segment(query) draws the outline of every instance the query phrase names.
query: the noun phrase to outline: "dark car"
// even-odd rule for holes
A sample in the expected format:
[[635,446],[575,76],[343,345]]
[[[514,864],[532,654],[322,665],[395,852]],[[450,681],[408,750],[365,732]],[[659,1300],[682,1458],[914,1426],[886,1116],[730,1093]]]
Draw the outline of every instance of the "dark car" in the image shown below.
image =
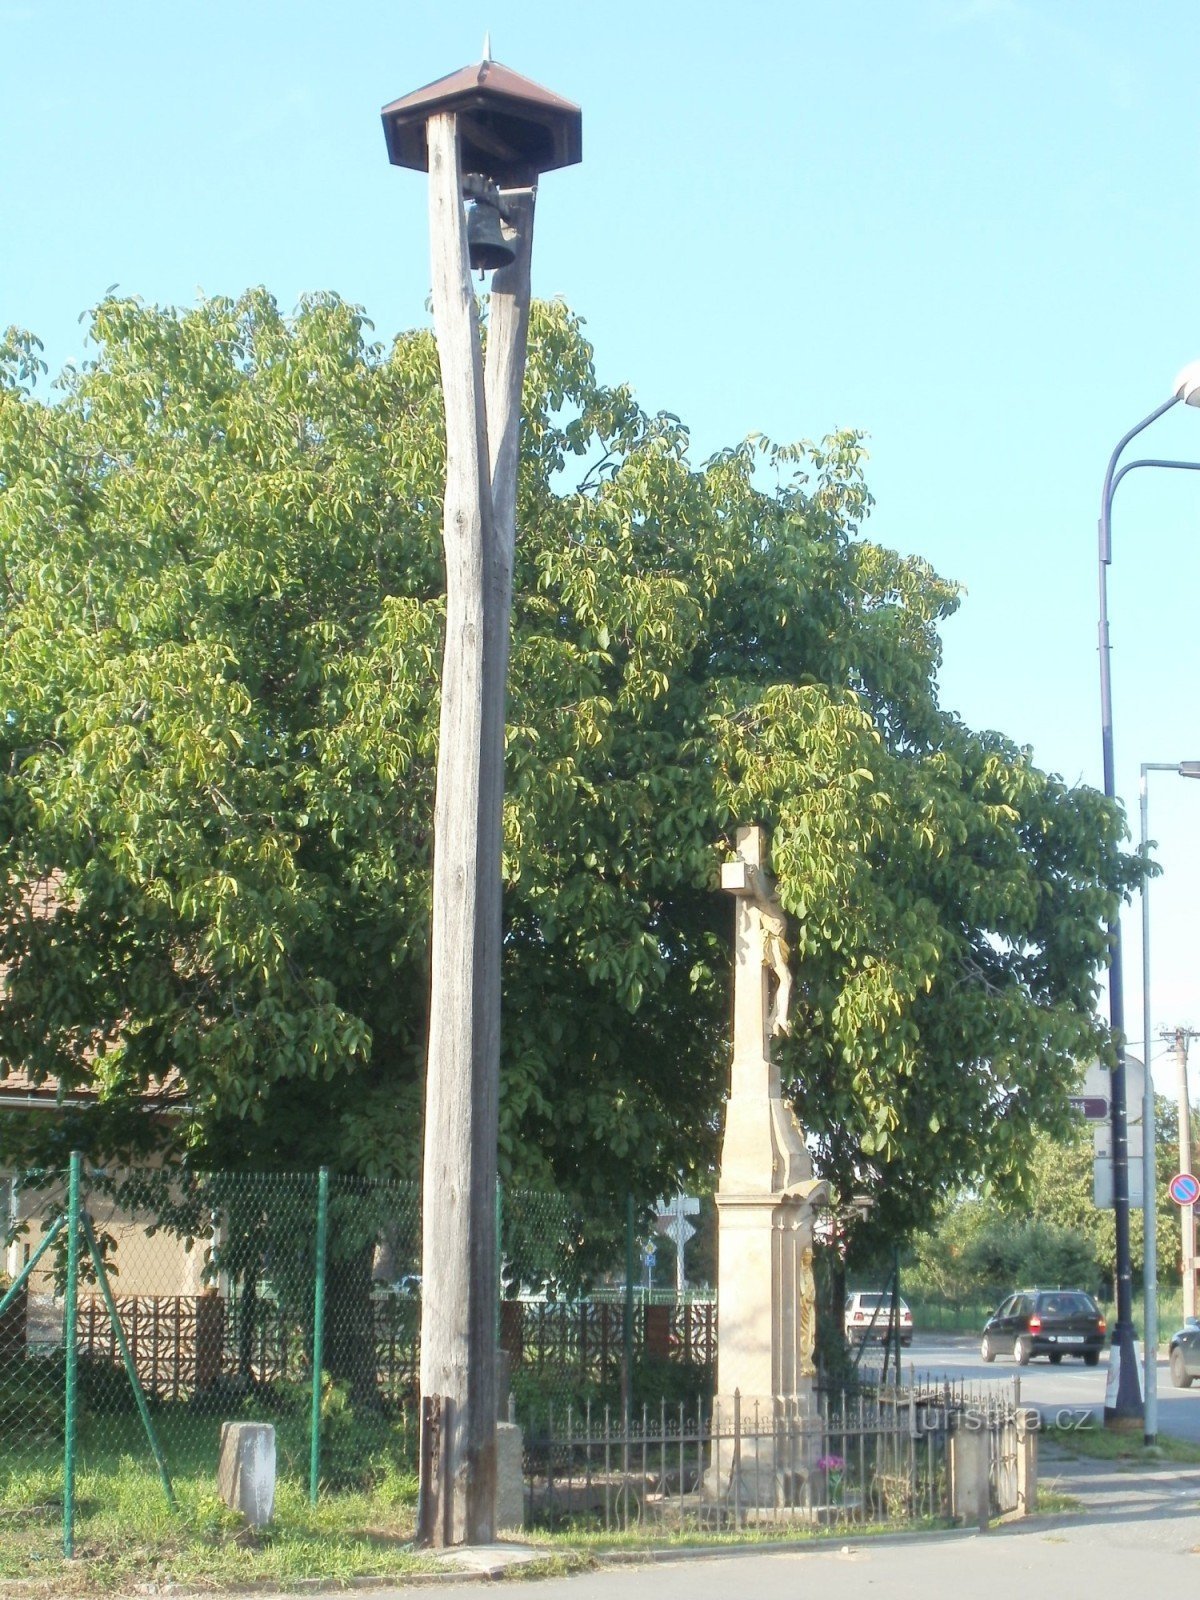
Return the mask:
[[1172,1383],[1177,1387],[1184,1388],[1190,1387],[1194,1378],[1200,1376],[1200,1318],[1188,1317],[1182,1328],[1171,1336],[1169,1347],[1169,1360]]
[[1011,1294],[985,1324],[980,1349],[983,1360],[990,1363],[998,1355],[1010,1354],[1022,1366],[1035,1356],[1045,1354],[1054,1365],[1060,1363],[1065,1355],[1080,1356],[1089,1367],[1097,1365],[1105,1341],[1106,1323],[1093,1297],[1079,1290],[1032,1290]]

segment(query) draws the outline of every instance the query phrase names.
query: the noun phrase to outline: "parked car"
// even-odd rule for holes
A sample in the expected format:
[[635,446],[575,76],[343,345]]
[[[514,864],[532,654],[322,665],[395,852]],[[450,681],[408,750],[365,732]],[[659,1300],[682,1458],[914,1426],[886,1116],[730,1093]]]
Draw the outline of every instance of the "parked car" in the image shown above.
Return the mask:
[[[884,1342],[889,1336],[891,1309],[891,1296],[886,1292],[855,1291],[848,1295],[845,1302],[844,1332],[847,1339],[865,1343],[872,1338]],[[900,1343],[904,1346],[911,1345],[913,1338],[913,1317],[908,1305],[901,1299],[899,1303]]]
[[1011,1294],[988,1320],[982,1334],[980,1352],[984,1362],[991,1362],[999,1355],[1011,1354],[1020,1365],[1025,1365],[1035,1356],[1046,1355],[1052,1364],[1059,1364],[1065,1355],[1080,1356],[1089,1367],[1097,1365],[1105,1340],[1106,1322],[1092,1296],[1082,1291],[1065,1289],[1043,1290],[1034,1289]]
[[1172,1335],[1169,1345],[1169,1363],[1172,1382],[1176,1387],[1189,1388],[1194,1378],[1200,1375],[1200,1317],[1188,1317],[1181,1329]]

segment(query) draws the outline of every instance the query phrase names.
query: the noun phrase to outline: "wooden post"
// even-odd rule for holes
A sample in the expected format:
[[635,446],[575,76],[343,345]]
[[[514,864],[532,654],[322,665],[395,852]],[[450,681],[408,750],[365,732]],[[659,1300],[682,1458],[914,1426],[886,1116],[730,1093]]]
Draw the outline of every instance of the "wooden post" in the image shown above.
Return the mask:
[[520,405],[528,321],[532,195],[515,201],[525,220],[517,259],[494,280],[486,392],[475,296],[469,268],[456,116],[442,111],[427,121],[433,302],[446,414],[446,488],[443,523],[447,600],[435,810],[430,1015],[425,1107],[421,1393],[442,1397],[442,1460],[436,1477],[422,1486],[425,1528],[442,1530],[447,1543],[487,1543],[494,1539],[496,1478],[496,1330],[497,1300],[495,1196],[500,1031],[501,869],[505,695],[510,623]]
[[440,1546],[438,1513],[440,1500],[442,1424],[440,1397],[422,1393],[420,1400],[419,1485],[416,1542],[424,1546]]

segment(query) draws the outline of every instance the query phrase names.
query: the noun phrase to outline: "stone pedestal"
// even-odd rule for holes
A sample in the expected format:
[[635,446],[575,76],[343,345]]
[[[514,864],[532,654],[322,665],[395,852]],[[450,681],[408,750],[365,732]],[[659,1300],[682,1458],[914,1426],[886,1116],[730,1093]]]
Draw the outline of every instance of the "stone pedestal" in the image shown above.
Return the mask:
[[208,1290],[198,1298],[196,1304],[195,1383],[197,1390],[203,1391],[215,1385],[221,1377],[225,1329],[225,1300],[213,1290]]
[[733,1055],[718,1187],[718,1376],[713,1448],[704,1494],[758,1507],[805,1504],[809,1474],[821,1452],[821,1433],[814,1391],[815,1291],[812,1268],[813,1208],[826,1199],[827,1185],[814,1179],[802,1129],[781,1092],[780,1071],[771,1054],[772,1037],[789,1032],[786,920],[766,868],[766,838],[761,827],[738,829],[738,859],[722,868],[722,886],[736,898]]
[[812,1206],[802,1194],[718,1194],[719,1308],[718,1391],[714,1406],[714,1445],[705,1493],[746,1506],[795,1506],[806,1502],[808,1477],[821,1452],[821,1430],[813,1384],[812,1348],[815,1308],[812,1286]]
[[713,1436],[702,1491],[704,1499],[735,1511],[792,1510],[811,1506],[821,1493],[812,1487],[819,1476],[815,1466],[822,1453],[822,1431],[819,1417],[770,1397],[756,1397],[743,1406],[740,1394],[731,1399],[719,1396],[714,1409]]
[[758,1404],[811,1414],[813,1366],[812,1353],[812,1208],[800,1195],[733,1194],[717,1191],[718,1218],[719,1301],[718,1404],[730,1405],[735,1391],[741,1394],[743,1406]]
[[1018,1408],[1016,1424],[1016,1469],[1017,1511],[1020,1516],[1032,1515],[1037,1511],[1038,1469],[1038,1443],[1041,1424],[1040,1413],[1034,1408]]
[[222,1425],[218,1469],[218,1493],[225,1503],[242,1514],[251,1527],[260,1528],[270,1522],[273,1512],[276,1471],[275,1431],[273,1425],[247,1422],[227,1422]]
[[952,1516],[964,1526],[974,1526],[985,1532],[988,1528],[990,1512],[990,1449],[989,1432],[986,1427],[961,1427],[952,1431],[949,1442],[949,1452]]
[[509,1531],[522,1529],[525,1518],[523,1456],[523,1436],[521,1428],[514,1422],[498,1422],[497,1427],[497,1485],[496,1526],[498,1530]]

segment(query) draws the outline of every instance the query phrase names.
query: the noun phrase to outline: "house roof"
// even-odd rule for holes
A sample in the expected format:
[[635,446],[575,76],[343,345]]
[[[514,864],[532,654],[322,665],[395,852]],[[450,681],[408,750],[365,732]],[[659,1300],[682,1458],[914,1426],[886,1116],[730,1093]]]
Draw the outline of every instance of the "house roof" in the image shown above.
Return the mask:
[[[20,1109],[48,1110],[99,1104],[103,1085],[87,1081],[66,1092],[56,1076],[36,1077],[22,1066],[12,1066],[5,1072],[0,1062],[0,1111]],[[53,871],[26,886],[24,900],[29,916],[47,921],[55,916],[61,902],[62,873]],[[182,1108],[185,1100],[184,1083],[174,1068],[141,1095],[141,1104],[147,1112],[168,1113]],[[3,1000],[9,964],[0,962],[0,1004]]]
[[[0,1079],[0,1114],[5,1110],[37,1110],[52,1111],[65,1108],[77,1108],[99,1104],[102,1098],[100,1086],[92,1082],[85,1082],[65,1092],[58,1078],[50,1076],[37,1080],[24,1069],[14,1068]],[[164,1078],[142,1092],[138,1102],[147,1113],[169,1115],[185,1109],[185,1087],[181,1077],[173,1068]]]

